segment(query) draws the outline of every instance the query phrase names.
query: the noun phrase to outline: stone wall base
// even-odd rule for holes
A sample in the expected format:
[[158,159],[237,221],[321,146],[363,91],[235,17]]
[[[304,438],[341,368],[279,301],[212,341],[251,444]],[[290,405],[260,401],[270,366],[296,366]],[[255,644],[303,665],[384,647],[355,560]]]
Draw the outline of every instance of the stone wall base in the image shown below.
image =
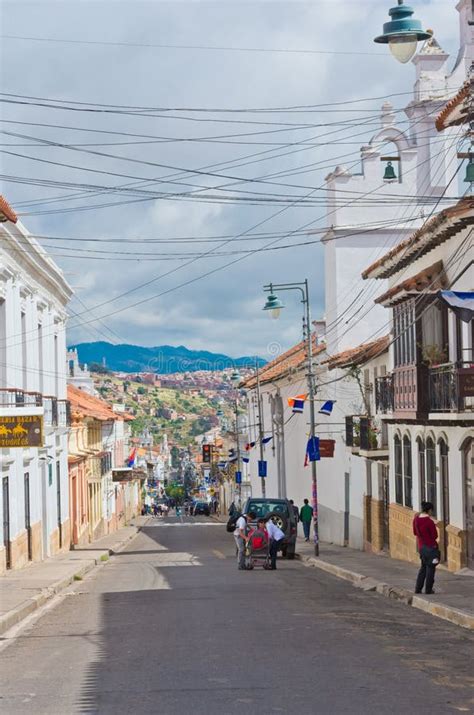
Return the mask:
[[11,553],[11,569],[16,570],[21,569],[29,563],[28,552],[28,535],[26,530],[23,530],[16,538],[11,541],[10,551]]
[[70,541],[71,537],[70,532],[70,520],[68,519],[61,524],[61,546],[60,543],[59,534],[59,530],[58,526],[51,534],[50,537],[50,555],[53,556],[59,553],[63,553],[69,551],[70,547]]
[[457,571],[467,566],[467,532],[449,524],[446,529],[447,535],[447,566],[450,571]]
[[412,523],[415,513],[412,509],[397,504],[391,503],[389,507],[389,523],[390,545],[390,557],[415,563],[419,563],[419,558],[416,545],[416,540],[413,531]]
[[371,550],[377,552],[383,551],[384,547],[384,516],[383,501],[374,499],[370,499],[371,525],[371,543],[370,541]]

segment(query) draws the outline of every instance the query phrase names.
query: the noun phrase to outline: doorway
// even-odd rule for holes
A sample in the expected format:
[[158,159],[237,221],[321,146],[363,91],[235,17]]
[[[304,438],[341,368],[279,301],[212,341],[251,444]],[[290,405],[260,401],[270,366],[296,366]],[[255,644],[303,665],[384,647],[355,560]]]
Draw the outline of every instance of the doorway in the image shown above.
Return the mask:
[[61,502],[61,485],[60,481],[61,475],[60,462],[59,459],[56,463],[56,485],[57,507],[57,521],[59,541],[59,548],[61,549],[63,545],[62,525]]
[[465,488],[466,522],[467,561],[467,567],[474,570],[474,441],[472,438],[464,448],[463,457],[464,482]]
[[5,550],[6,568],[11,569],[11,553],[10,530],[10,515],[9,492],[9,478],[7,476],[2,478],[3,509],[3,538]]
[[30,499],[30,481],[29,474],[27,471],[24,475],[24,495],[25,517],[25,527],[27,534],[27,542],[28,560],[32,561],[32,541],[31,522]]
[[389,517],[390,496],[389,479],[389,466],[384,464],[382,467],[382,492],[383,514],[383,551],[389,551],[390,547]]

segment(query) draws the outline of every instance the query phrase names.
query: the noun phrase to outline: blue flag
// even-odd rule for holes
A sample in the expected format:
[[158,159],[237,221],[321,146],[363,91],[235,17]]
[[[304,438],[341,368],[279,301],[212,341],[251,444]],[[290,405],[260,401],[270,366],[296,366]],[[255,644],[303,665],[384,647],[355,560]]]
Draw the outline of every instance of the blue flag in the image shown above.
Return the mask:
[[293,400],[293,404],[292,411],[295,414],[299,414],[303,413],[304,410],[305,400],[296,398]]
[[319,414],[323,414],[328,416],[331,415],[333,409],[334,401],[330,400],[327,400],[322,406],[319,411]]
[[269,443],[273,438],[273,436],[268,436],[270,437],[263,437],[261,441],[263,445]]

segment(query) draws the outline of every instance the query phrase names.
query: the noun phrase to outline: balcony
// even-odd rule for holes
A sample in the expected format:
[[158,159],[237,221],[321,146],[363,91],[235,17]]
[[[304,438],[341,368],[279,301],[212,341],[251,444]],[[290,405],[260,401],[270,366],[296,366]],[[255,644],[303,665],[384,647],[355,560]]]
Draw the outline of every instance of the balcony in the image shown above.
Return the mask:
[[41,394],[37,392],[28,392],[20,389],[12,388],[0,388],[0,407],[5,407],[9,408],[18,407],[41,407],[43,403]]
[[345,417],[346,425],[345,429],[346,435],[346,446],[351,448],[352,452],[361,456],[372,459],[377,458],[381,459],[388,458],[388,435],[386,425],[371,417],[364,415],[354,415]]
[[386,375],[381,377],[376,378],[375,385],[375,394],[376,412],[379,414],[385,414],[393,412],[393,388],[392,375]]
[[456,413],[469,412],[474,414],[474,366],[470,363],[446,363],[429,369],[429,413]]
[[50,428],[54,428],[58,426],[58,402],[56,397],[50,396],[43,396],[44,414],[44,421],[45,427]]
[[70,404],[68,400],[57,400],[57,419],[58,427],[69,427],[71,424],[71,415]]

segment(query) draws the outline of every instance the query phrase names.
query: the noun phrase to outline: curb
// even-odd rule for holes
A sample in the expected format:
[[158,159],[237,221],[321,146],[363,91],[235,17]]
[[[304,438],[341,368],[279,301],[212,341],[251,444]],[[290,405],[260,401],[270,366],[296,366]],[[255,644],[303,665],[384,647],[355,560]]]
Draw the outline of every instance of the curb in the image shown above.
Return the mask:
[[[87,574],[99,566],[104,566],[106,562],[101,561],[100,557],[89,559],[89,563],[87,563],[76,570],[70,575],[55,582],[27,600],[26,602],[0,617],[0,636],[23,620],[41,607],[55,596],[72,584],[78,578],[82,579]],[[137,526],[137,533],[129,535],[121,542],[111,548],[101,549],[96,549],[104,554],[112,555],[116,553],[138,534],[139,528]]]
[[296,558],[306,565],[314,567],[347,581],[364,591],[371,591],[388,598],[399,601],[407,605],[425,612],[435,617],[448,621],[453,624],[474,631],[474,616],[464,611],[453,607],[427,600],[406,589],[380,582],[372,578],[311,556],[296,554]]

